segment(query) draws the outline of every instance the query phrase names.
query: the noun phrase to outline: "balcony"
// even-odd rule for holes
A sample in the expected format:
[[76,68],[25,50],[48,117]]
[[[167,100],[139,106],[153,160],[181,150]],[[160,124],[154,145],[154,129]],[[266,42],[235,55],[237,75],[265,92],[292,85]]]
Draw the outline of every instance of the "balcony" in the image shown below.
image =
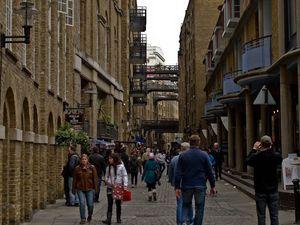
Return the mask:
[[130,31],[135,32],[142,32],[146,30],[146,7],[138,7],[135,9],[131,9],[130,12]]
[[234,82],[234,78],[241,74],[241,70],[236,71],[232,72],[231,72],[224,75],[223,82],[223,95],[226,95],[240,92],[241,90],[241,86],[240,86]]
[[138,98],[145,97],[147,94],[147,86],[145,82],[137,80],[133,80],[135,81],[131,81],[130,86],[130,92],[129,90],[130,97],[140,97]]
[[178,75],[179,74],[178,65],[158,65],[156,66],[147,66],[147,74],[174,74]]
[[133,65],[133,79],[138,79],[145,80],[146,78],[146,73],[147,67],[144,65]]
[[130,63],[133,64],[144,64],[146,63],[147,53],[147,42],[146,35],[144,34],[139,33],[135,33],[133,37],[133,41],[130,45]]
[[222,26],[218,26],[214,28],[216,29],[215,30],[213,36],[213,50],[212,61],[216,62],[221,56],[224,50],[224,45],[222,35],[224,28]]
[[223,110],[223,104],[219,103],[217,100],[218,97],[222,96],[222,94],[221,90],[217,90],[219,91],[215,91],[210,95],[212,96],[211,100],[209,100],[205,103],[204,108],[204,113],[206,117],[209,114],[211,114],[210,111],[222,109],[220,110]]
[[179,126],[179,122],[178,119],[162,119],[160,120],[143,120],[141,123],[141,127],[146,131],[151,130],[155,130],[156,132],[167,133],[178,133]]
[[105,122],[106,121],[97,121],[97,139],[101,139],[116,140],[118,139],[118,130],[113,124]]
[[144,97],[133,97],[133,105],[136,106],[143,106],[147,105],[147,97],[146,96]]
[[271,40],[271,36],[266,36],[261,38],[253,40],[245,44],[244,44],[243,48],[242,61],[242,72],[248,72],[252,70],[264,68],[270,66],[272,62],[272,55]]
[[224,33],[223,31],[222,37],[230,37],[239,21],[240,17],[240,0],[226,0],[224,6]]
[[156,91],[163,92],[178,92],[178,87],[177,83],[167,83],[169,84],[154,82],[156,83],[148,83],[147,86],[147,90],[148,94],[150,92]]
[[206,72],[208,73],[213,72],[214,68],[215,68],[215,64],[213,60],[212,59],[212,51],[213,50],[209,49],[205,57],[205,64]]

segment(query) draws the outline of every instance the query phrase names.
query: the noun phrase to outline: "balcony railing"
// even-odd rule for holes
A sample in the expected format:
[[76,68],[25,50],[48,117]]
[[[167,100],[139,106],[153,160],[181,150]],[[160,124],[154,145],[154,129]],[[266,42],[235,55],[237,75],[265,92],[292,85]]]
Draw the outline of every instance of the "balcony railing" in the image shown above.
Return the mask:
[[241,86],[240,86],[234,82],[234,78],[238,76],[243,71],[239,70],[237,71],[231,72],[224,75],[223,82],[223,95],[232,94],[232,93],[236,93],[240,92],[241,88]]
[[130,45],[130,63],[133,64],[142,64],[146,63],[147,51],[147,39],[145,34],[137,33],[135,33],[133,37],[133,41]]
[[104,139],[117,140],[118,138],[118,129],[112,124],[108,123],[104,121],[97,121],[97,138],[100,139]]
[[178,81],[178,75],[174,74],[148,74],[147,76],[147,80],[163,80]]
[[131,81],[130,85],[130,89],[129,93],[131,97],[145,97],[147,94],[147,84],[145,82],[138,80],[134,81]]
[[146,7],[138,7],[135,9],[131,9],[130,12],[130,30],[133,32],[142,32],[146,30]]
[[147,69],[145,68],[148,68],[144,65],[133,65],[133,79],[140,79],[145,80],[146,78],[146,71]]
[[159,65],[155,66],[147,66],[147,73],[150,74],[177,74],[179,73],[178,69],[178,65]]
[[244,44],[243,48],[242,61],[242,70],[243,72],[247,72],[253,70],[263,68],[270,66],[272,62],[271,41],[271,36],[266,36],[261,38],[253,40],[245,44]]
[[204,114],[207,115],[209,110],[210,110],[216,107],[222,106],[222,104],[217,101],[217,98],[223,95],[220,93],[216,95],[212,98],[212,99],[206,102],[204,106]]
[[178,92],[178,85],[176,83],[172,84],[160,84],[156,82],[157,83],[151,83],[147,84],[147,89],[148,93],[151,92],[155,91],[166,92]]

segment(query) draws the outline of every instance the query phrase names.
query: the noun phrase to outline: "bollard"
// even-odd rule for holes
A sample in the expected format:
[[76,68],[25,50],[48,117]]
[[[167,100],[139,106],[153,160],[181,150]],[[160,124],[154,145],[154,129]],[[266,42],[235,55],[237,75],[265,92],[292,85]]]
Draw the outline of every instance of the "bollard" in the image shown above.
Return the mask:
[[295,224],[300,224],[300,194],[299,183],[299,179],[293,179],[293,181],[292,181],[294,185],[294,193],[295,209]]

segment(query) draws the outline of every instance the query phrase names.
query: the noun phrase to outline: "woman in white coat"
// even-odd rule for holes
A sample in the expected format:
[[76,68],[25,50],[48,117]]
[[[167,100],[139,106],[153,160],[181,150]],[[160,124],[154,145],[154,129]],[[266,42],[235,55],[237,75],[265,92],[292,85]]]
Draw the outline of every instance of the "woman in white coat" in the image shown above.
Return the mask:
[[117,223],[121,223],[121,204],[123,197],[123,190],[127,190],[128,182],[128,176],[124,165],[121,160],[119,155],[115,153],[112,153],[108,158],[108,166],[106,170],[105,181],[106,186],[107,184],[107,198],[108,202],[107,215],[107,219],[102,221],[105,224],[111,224],[113,201],[115,198],[116,208]]

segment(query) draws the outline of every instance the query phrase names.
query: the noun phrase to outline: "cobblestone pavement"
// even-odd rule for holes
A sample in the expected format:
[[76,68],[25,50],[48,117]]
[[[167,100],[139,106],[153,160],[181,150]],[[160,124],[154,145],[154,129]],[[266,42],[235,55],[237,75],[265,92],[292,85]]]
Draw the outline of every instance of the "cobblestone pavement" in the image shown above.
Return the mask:
[[[157,202],[147,202],[147,191],[144,183],[138,184],[138,187],[132,189],[133,200],[129,202],[124,202],[122,206],[122,225],[175,225],[175,214],[176,202],[173,188],[166,182],[166,176],[163,177],[161,186],[158,186],[158,198]],[[253,225],[257,224],[256,220],[255,203],[253,200],[229,184],[224,181],[218,181],[217,184],[218,193],[216,197],[207,196],[206,201],[204,224],[207,225]],[[58,200],[56,204],[48,205],[46,209],[36,212],[31,222],[21,224],[24,225],[76,225],[80,223],[79,215],[79,211],[77,207],[68,207],[64,206],[64,200]],[[105,187],[103,187],[101,194],[101,202],[95,204],[94,215],[90,225],[98,225],[102,224],[101,220],[105,219],[107,202],[106,204]],[[291,225],[294,221],[294,211],[280,211],[280,225]],[[116,224],[115,211],[114,205],[112,224]]]

